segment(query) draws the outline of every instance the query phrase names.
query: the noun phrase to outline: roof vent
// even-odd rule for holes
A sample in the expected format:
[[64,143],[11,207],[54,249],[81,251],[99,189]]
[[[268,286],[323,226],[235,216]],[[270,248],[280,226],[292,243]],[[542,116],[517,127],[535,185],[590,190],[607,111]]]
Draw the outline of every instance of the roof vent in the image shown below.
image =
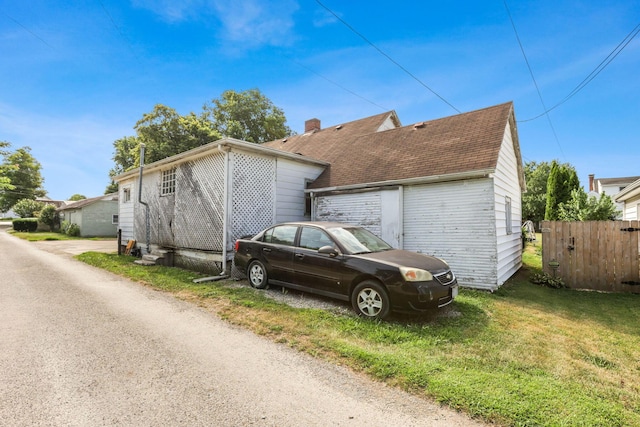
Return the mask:
[[414,129],[416,129],[421,128],[425,126],[425,122],[418,122],[413,125]]
[[342,127],[342,125],[338,125],[334,128],[337,130],[341,129]]
[[283,138],[285,139],[282,139],[282,143],[286,143],[288,139],[287,138]]

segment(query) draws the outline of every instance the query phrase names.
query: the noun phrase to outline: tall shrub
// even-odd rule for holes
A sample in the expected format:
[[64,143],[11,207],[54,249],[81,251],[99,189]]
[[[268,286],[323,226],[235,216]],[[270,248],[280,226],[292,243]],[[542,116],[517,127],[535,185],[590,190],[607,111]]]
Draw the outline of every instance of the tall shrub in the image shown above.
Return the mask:
[[59,224],[59,215],[56,210],[55,206],[48,204],[41,209],[39,218],[41,222],[48,226],[52,232]]
[[545,220],[559,220],[559,205],[570,201],[572,197],[571,194],[573,190],[578,190],[580,183],[576,172],[574,168],[568,164],[559,164],[555,159],[552,163],[547,184],[547,199],[545,213]]

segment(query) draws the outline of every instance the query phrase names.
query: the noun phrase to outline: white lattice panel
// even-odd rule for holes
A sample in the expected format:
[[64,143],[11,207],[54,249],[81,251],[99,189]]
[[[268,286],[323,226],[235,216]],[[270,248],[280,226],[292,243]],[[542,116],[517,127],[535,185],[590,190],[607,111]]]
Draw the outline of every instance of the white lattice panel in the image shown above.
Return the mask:
[[222,251],[224,207],[224,154],[216,153],[197,160],[181,164],[177,169],[175,199],[175,210],[173,224],[174,241],[177,247],[216,251]]
[[232,203],[231,228],[231,242],[240,237],[254,234],[272,225],[275,217],[275,198],[276,160],[272,158],[258,157],[240,153],[233,153]]

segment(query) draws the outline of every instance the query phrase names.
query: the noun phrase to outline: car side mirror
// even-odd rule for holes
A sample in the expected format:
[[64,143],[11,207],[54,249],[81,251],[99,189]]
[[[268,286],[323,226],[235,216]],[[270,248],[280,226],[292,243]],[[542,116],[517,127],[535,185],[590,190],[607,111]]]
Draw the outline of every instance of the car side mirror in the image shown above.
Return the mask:
[[332,246],[328,245],[326,246],[321,247],[318,249],[318,253],[323,254],[329,255],[330,257],[334,257],[338,255],[339,253],[337,249]]

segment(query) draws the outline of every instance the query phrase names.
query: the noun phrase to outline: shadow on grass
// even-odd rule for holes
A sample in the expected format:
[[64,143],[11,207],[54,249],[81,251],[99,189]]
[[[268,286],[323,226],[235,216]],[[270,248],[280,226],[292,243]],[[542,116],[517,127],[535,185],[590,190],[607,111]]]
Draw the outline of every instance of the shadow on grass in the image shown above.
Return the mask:
[[636,325],[640,324],[640,295],[636,294],[607,293],[595,291],[574,290],[565,288],[561,289],[554,289],[529,283],[529,271],[522,270],[494,294],[498,299],[502,298],[507,299],[521,306],[564,317],[571,320],[595,322],[605,327],[629,334],[640,335],[640,328]]

